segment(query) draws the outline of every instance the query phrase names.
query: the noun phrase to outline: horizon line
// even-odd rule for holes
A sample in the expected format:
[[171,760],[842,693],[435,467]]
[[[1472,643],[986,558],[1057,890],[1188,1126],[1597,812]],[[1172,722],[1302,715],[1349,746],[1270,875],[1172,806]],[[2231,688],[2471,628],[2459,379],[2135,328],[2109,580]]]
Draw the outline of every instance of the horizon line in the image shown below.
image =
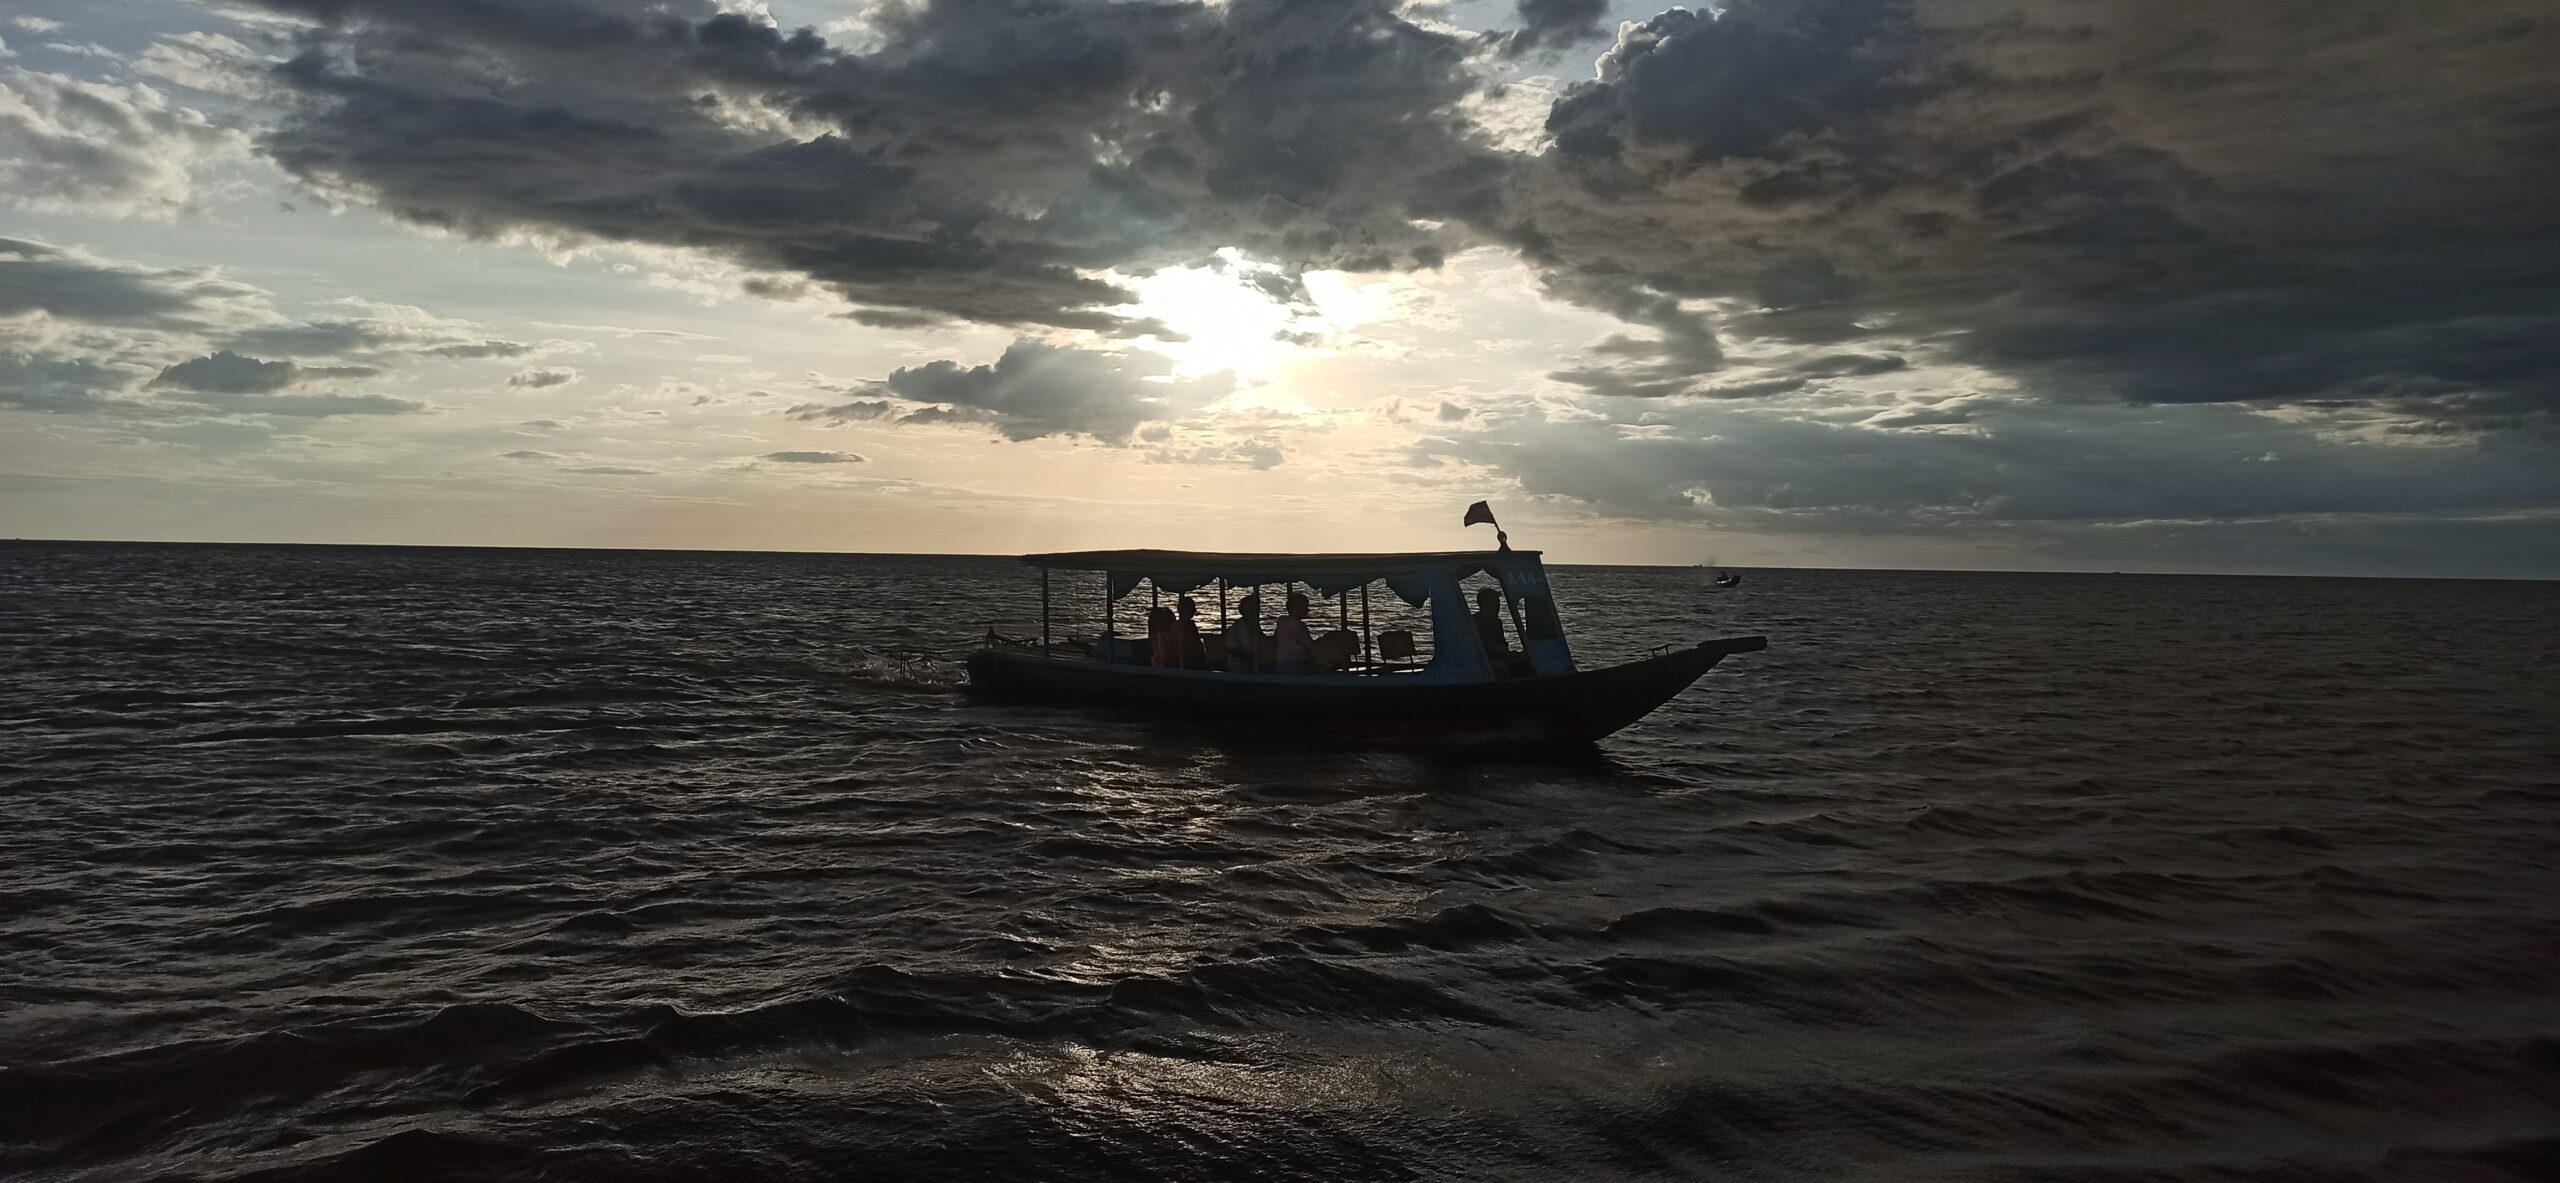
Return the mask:
[[[11,537],[0,540],[0,545],[35,544],[227,547],[281,547],[654,554],[840,556],[847,557],[1020,559],[1027,553],[816,550],[500,544],[70,538]],[[2357,575],[2296,572],[2247,572],[2179,570],[1872,567],[1810,565],[1800,566],[1669,563],[1551,562],[1549,566],[1669,570],[1712,567],[1719,570],[1756,571],[1827,571],[1908,574],[1967,574],[2374,580],[2457,582],[2560,583],[2560,576],[2437,575]]]

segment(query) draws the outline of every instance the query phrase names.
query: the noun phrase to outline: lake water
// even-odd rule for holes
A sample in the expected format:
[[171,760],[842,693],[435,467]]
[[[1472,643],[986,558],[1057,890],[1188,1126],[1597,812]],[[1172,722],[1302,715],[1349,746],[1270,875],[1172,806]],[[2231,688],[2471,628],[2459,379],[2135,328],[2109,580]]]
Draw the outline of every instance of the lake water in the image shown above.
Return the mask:
[[1760,570],[1721,592],[1687,569],[1557,568],[1554,590],[1586,664],[1720,635],[1769,637],[1585,760],[1456,762],[1287,741],[1227,744],[1061,710],[976,705],[958,691],[961,655],[985,627],[1036,631],[1036,577],[1002,559],[18,543],[0,547],[0,1170],[30,1179],[639,1178],[2122,1180],[2542,1180],[2560,1169],[2560,588],[2545,584]]

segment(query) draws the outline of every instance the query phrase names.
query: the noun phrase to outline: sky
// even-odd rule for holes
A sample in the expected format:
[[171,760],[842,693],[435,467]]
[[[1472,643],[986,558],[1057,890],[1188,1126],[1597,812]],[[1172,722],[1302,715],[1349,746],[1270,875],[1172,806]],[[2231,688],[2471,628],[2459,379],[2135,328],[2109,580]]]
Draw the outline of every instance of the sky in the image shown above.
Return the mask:
[[1226,0],[0,0],[0,537],[975,553],[1132,546],[1222,550],[1450,549],[1491,544],[1457,524],[1468,502],[1490,500],[1514,541],[1562,561],[2560,578],[2560,69],[2560,19],[2544,1],[1731,0],[1691,10],[1596,0]]

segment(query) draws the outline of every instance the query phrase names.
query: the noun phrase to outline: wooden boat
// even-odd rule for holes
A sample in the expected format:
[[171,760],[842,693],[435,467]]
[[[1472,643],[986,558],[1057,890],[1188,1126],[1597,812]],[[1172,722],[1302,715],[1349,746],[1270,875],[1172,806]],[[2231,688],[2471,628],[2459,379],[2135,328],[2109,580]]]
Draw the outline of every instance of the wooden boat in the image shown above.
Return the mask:
[[[1584,744],[1620,730],[1665,703],[1729,655],[1764,649],[1763,636],[1724,637],[1603,669],[1578,668],[1554,607],[1538,551],[1372,554],[1224,554],[1146,550],[1025,555],[1041,573],[1042,631],[1037,641],[991,633],[968,663],[971,690],[984,697],[1094,707],[1161,720],[1265,728],[1384,744],[1538,746]],[[1152,602],[1215,587],[1221,623],[1229,622],[1234,591],[1282,584],[1328,598],[1339,626],[1318,640],[1327,653],[1310,672],[1277,672],[1265,651],[1193,656],[1183,668],[1150,665],[1148,641],[1120,634],[1115,605],[1144,585]],[[1102,632],[1088,641],[1054,642],[1052,576],[1056,572],[1102,572]],[[1460,581],[1488,575],[1510,624],[1502,653],[1488,653]],[[1369,589],[1378,585],[1428,618],[1431,645],[1425,653],[1414,630],[1373,629]]]

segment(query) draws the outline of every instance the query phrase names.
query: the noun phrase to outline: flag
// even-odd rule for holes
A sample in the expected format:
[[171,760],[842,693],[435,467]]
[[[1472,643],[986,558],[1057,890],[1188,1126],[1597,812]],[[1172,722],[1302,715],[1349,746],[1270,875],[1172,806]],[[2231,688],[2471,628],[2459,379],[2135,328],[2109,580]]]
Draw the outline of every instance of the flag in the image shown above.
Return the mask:
[[1484,501],[1475,502],[1466,510],[1462,527],[1481,523],[1498,525],[1488,503]]

